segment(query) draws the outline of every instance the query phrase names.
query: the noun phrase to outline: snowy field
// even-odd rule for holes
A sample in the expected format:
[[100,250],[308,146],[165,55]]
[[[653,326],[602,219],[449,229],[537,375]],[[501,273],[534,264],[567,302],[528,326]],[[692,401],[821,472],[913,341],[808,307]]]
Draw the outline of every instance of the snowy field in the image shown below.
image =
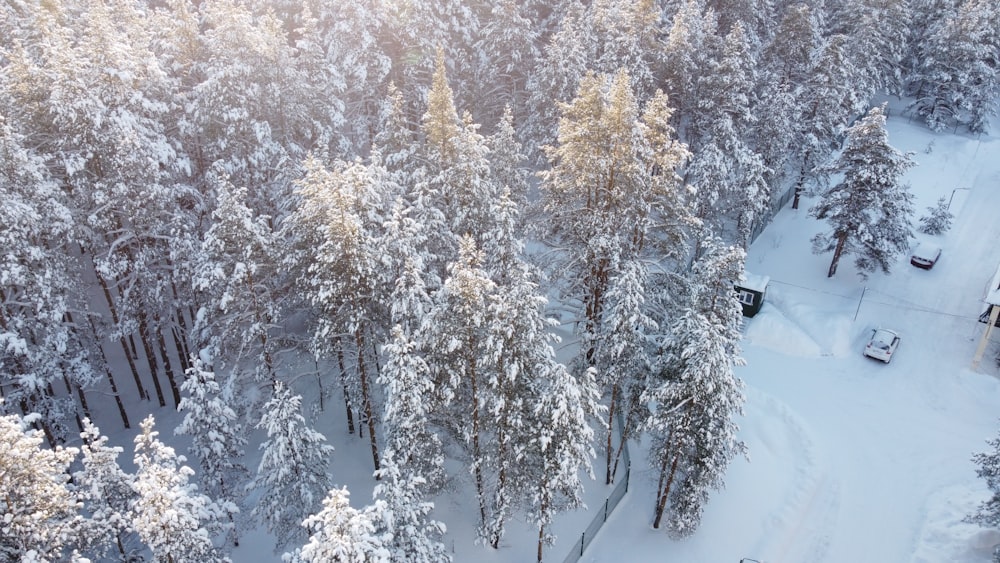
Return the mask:
[[[902,256],[890,275],[874,275],[864,282],[854,273],[852,256],[844,259],[835,278],[826,278],[830,255],[812,255],[809,240],[825,226],[806,214],[812,201],[806,198],[798,211],[785,207],[750,248],[746,270],[772,278],[763,311],[745,324],[743,350],[747,365],[736,372],[747,383],[745,415],[739,422],[751,459],[736,458],[726,476],[727,488],[711,497],[699,532],[679,542],[650,527],[656,475],[646,467],[643,444],[632,443],[633,469],[629,492],[581,559],[588,562],[738,563],[743,557],[767,563],[879,562],[986,563],[1000,535],[960,521],[988,494],[970,459],[1000,429],[1000,379],[994,359],[1000,351],[996,335],[978,372],[971,369],[975,348],[986,325],[977,322],[985,287],[1000,261],[1000,123],[994,123],[990,136],[935,135],[894,112],[889,121],[890,142],[900,150],[913,151],[917,164],[908,174],[919,218],[939,197],[952,198],[953,229],[935,239],[945,250],[932,271],[918,270]],[[459,482],[437,501],[434,517],[448,525],[446,541],[457,562],[534,562],[537,530],[514,519],[498,551],[474,545],[476,515],[471,491]],[[336,448],[330,469],[336,482],[350,488],[353,507],[371,502],[371,460],[368,440],[347,434],[342,404],[333,396],[321,412],[315,404],[307,415]],[[546,551],[545,561],[560,562],[594,514],[581,511],[559,517],[553,530],[560,539]],[[877,325],[896,329],[903,338],[895,359],[889,366],[861,355],[868,333]],[[232,553],[234,563],[280,562],[269,533],[253,530]],[[166,409],[153,409],[161,439],[186,454],[185,438],[172,435],[181,415]],[[129,472],[132,434],[115,431],[114,409],[104,409],[98,421],[127,452],[120,460]],[[589,505],[600,506],[610,489],[598,481],[587,481]],[[294,387],[308,398],[317,392],[315,377],[303,376]],[[249,447],[248,467],[255,469],[260,454]]]

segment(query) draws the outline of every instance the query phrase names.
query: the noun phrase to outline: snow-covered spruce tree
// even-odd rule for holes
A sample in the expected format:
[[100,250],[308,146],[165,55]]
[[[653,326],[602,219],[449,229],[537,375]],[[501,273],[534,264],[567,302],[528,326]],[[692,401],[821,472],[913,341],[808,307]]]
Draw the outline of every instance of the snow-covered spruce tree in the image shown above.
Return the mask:
[[953,216],[949,209],[949,203],[943,196],[937,200],[936,205],[927,207],[928,214],[920,217],[918,230],[923,233],[933,235],[937,235],[942,234],[950,229],[952,224]]
[[69,467],[78,451],[72,448],[45,449],[41,447],[43,440],[36,431],[29,429],[34,414],[24,418],[14,415],[0,416],[0,489],[3,493],[3,501],[0,505],[0,561],[64,561],[86,540],[85,520],[79,513],[81,506],[76,494],[69,486]]
[[741,414],[744,401],[743,384],[734,374],[733,367],[742,364],[739,352],[741,309],[732,287],[743,271],[744,251],[737,247],[724,247],[717,239],[703,242],[704,254],[694,265],[687,281],[687,293],[682,310],[671,324],[659,367],[651,379],[645,399],[652,405],[652,413],[644,425],[650,436],[650,463],[659,476],[654,507],[653,527],[658,529],[666,516],[668,532],[674,537],[687,537],[697,529],[710,492],[724,486],[723,477],[730,461],[738,454],[745,452],[745,446],[736,438],[738,427],[734,418]]
[[[974,523],[989,528],[995,528],[1000,527],[1000,437],[986,441],[991,449],[985,452],[973,454],[972,461],[978,466],[976,470],[977,476],[985,480],[992,496],[977,507],[976,511],[965,518],[966,522]],[[993,552],[993,563],[1000,563],[1000,548]]]
[[219,563],[230,561],[213,545],[212,536],[226,527],[223,523],[226,513],[211,498],[197,490],[197,486],[189,481],[195,472],[184,464],[186,459],[158,440],[153,417],[149,416],[140,424],[141,432],[135,439],[135,463],[137,470],[131,486],[138,496],[133,502],[129,516],[131,524],[152,552],[154,561],[164,563]]
[[86,553],[98,559],[112,558],[128,562],[137,556],[136,552],[143,548],[130,522],[130,508],[139,497],[132,486],[135,478],[122,470],[117,461],[124,448],[107,445],[107,436],[101,436],[98,428],[88,420],[83,421],[81,456],[82,470],[75,472],[73,478],[78,487],[84,510],[89,514],[94,527],[95,537]]
[[302,525],[309,530],[309,539],[305,546],[283,556],[283,560],[289,563],[388,563],[392,561],[389,551],[382,545],[382,539],[377,533],[370,509],[359,511],[349,505],[349,491],[345,488],[331,488],[322,502],[322,510],[304,520]]
[[429,368],[415,349],[415,343],[406,336],[399,325],[392,331],[392,340],[382,348],[387,360],[379,381],[385,388],[384,441],[385,445],[372,514],[373,522],[393,562],[435,563],[451,560],[440,538],[445,530],[444,525],[428,518],[434,504],[425,499],[442,486],[444,478],[444,458],[440,441],[428,426],[434,387]]
[[258,427],[266,431],[267,439],[259,446],[263,453],[256,475],[250,486],[251,490],[261,490],[261,497],[250,516],[263,523],[277,539],[277,551],[291,543],[297,543],[306,539],[305,531],[300,525],[307,515],[317,512],[324,496],[332,487],[332,480],[327,470],[333,447],[327,444],[324,436],[310,428],[301,413],[301,396],[295,394],[280,380],[274,386],[272,398],[266,403]]
[[813,249],[816,254],[834,251],[828,273],[831,278],[835,273],[842,255],[853,254],[859,274],[863,277],[877,269],[888,274],[895,258],[907,249],[913,235],[910,228],[913,211],[913,197],[901,180],[906,170],[914,165],[909,155],[901,153],[889,144],[884,106],[873,108],[858,124],[848,129],[846,145],[842,153],[833,161],[819,168],[824,175],[842,174],[842,180],[822,191],[819,201],[809,210],[810,216],[827,220],[832,230],[818,234],[813,238]]
[[213,371],[201,358],[195,358],[180,389],[186,396],[182,398],[178,410],[185,413],[182,423],[175,429],[175,433],[193,437],[189,451],[198,459],[202,471],[200,481],[206,493],[215,499],[232,525],[228,531],[227,541],[239,546],[239,537],[242,531],[237,520],[245,486],[249,479],[249,473],[242,460],[247,440],[243,425],[239,421],[236,413],[229,405],[230,401],[225,397]]
[[273,335],[278,315],[278,302],[275,285],[280,283],[276,257],[278,241],[270,226],[268,217],[257,216],[247,203],[247,189],[235,186],[223,177],[214,176],[212,182],[216,190],[217,205],[212,215],[213,223],[203,237],[200,252],[194,260],[194,287],[200,294],[202,308],[198,311],[194,329],[199,349],[210,346],[216,349],[215,366],[236,372],[246,360],[253,363],[253,381],[273,383],[277,379],[276,350]]

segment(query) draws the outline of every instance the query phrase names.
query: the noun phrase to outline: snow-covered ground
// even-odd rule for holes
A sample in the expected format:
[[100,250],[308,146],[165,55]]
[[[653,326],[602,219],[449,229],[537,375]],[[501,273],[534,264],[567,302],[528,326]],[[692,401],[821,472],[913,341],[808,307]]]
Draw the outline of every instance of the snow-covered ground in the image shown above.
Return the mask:
[[[830,255],[812,255],[809,239],[826,225],[807,216],[808,198],[798,211],[785,207],[749,250],[747,270],[771,278],[763,311],[745,323],[743,350],[747,364],[736,372],[747,383],[745,414],[740,423],[751,458],[734,460],[726,477],[727,488],[711,497],[700,529],[687,540],[675,541],[650,527],[655,476],[643,460],[643,444],[632,443],[633,467],[630,490],[581,560],[603,562],[738,563],[743,557],[767,563],[879,562],[986,563],[1000,535],[961,521],[988,493],[969,458],[1000,430],[1000,373],[994,361],[1000,349],[998,333],[977,372],[970,367],[984,325],[977,322],[985,288],[1000,260],[1000,121],[991,136],[936,135],[894,112],[889,121],[890,141],[900,150],[913,151],[918,165],[908,173],[919,217],[942,196],[952,199],[953,229],[933,239],[945,248],[939,263],[929,272],[912,267],[902,256],[891,274],[859,279],[848,256],[833,279],[826,278]],[[473,544],[476,515],[470,492],[460,484],[437,500],[434,517],[446,523],[456,562],[534,562],[537,531],[515,519],[497,552]],[[312,408],[308,416],[336,447],[330,470],[338,484],[349,486],[353,507],[371,502],[371,459],[367,440],[346,434],[343,407],[333,397],[322,413]],[[558,543],[546,550],[546,561],[561,562],[594,514],[580,511],[560,517],[554,528]],[[886,365],[861,355],[868,333],[877,325],[895,329],[903,338],[892,364]],[[235,563],[279,562],[272,538],[264,531],[248,532],[231,556]],[[185,440],[172,435],[181,415],[165,409],[152,409],[162,438],[185,454]],[[129,471],[131,435],[115,431],[114,413],[109,409],[102,424],[127,451],[121,460]],[[591,508],[599,509],[611,488],[590,480],[587,494]],[[303,376],[295,387],[308,398],[316,393],[315,379]],[[248,450],[252,470],[260,453]]]
[[[747,270],[772,277],[763,311],[745,323],[744,355],[748,363],[736,372],[747,383],[747,402],[741,428],[752,460],[736,459],[727,476],[727,488],[712,498],[699,531],[686,541],[673,541],[649,526],[654,476],[647,470],[634,471],[634,486],[581,560],[586,561],[738,562],[745,557],[769,563],[867,562],[986,563],[1000,535],[961,521],[988,493],[969,458],[1000,430],[1000,382],[995,362],[1000,338],[997,334],[977,372],[970,367],[985,325],[977,322],[985,289],[1000,260],[1000,141],[995,124],[993,136],[936,135],[898,115],[889,120],[890,141],[900,150],[913,151],[918,165],[906,176],[917,199],[918,217],[940,197],[954,198],[951,209],[956,217],[951,231],[934,238],[945,249],[939,262],[930,272],[913,268],[903,256],[890,274],[859,280],[849,258],[832,280],[825,277],[831,255],[812,255],[809,240],[824,225],[807,216],[808,200],[797,211],[786,207],[750,248]],[[896,329],[903,337],[893,363],[886,365],[861,355],[867,337],[877,325]]]

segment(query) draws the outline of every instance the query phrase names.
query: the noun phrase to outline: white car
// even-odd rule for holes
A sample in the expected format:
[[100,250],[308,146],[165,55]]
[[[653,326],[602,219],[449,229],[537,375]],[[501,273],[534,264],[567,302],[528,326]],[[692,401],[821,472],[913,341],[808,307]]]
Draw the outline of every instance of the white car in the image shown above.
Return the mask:
[[900,341],[900,336],[893,330],[882,328],[878,328],[873,331],[872,336],[865,348],[864,355],[875,359],[881,360],[887,364],[891,361],[893,353],[896,351]]
[[921,243],[914,251],[911,256],[910,263],[919,268],[928,270],[934,267],[940,257],[942,250],[940,246],[925,243]]

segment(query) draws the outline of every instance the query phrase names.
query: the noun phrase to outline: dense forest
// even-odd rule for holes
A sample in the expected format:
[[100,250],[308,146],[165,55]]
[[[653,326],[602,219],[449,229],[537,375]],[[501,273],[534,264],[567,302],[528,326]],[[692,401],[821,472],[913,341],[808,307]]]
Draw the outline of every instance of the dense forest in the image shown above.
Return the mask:
[[[582,504],[583,475],[593,470],[604,483],[618,480],[622,441],[643,434],[659,481],[649,520],[678,539],[693,533],[730,460],[744,452],[736,422],[745,397],[738,377],[741,312],[732,284],[743,275],[745,249],[779,207],[808,193],[823,196],[810,213],[832,225],[814,240],[818,252],[853,254],[860,271],[884,270],[910,237],[911,200],[897,179],[910,164],[885,141],[885,108],[872,102],[892,95],[929,128],[983,133],[1000,99],[1000,6],[993,0],[495,0],[203,0],[7,0],[0,8],[0,481],[0,560],[220,561],[250,526],[265,526],[293,561],[449,561],[429,499],[458,474],[471,483],[483,549],[497,548],[514,513],[537,525],[540,561],[554,515]],[[342,399],[323,410],[369,442],[376,501],[355,509],[327,471],[331,447],[311,426],[304,405]],[[185,413],[177,432],[191,437],[191,469],[157,437],[153,417],[138,422],[129,407],[143,401]],[[133,475],[116,462],[119,453],[90,421],[95,409],[111,408],[124,428],[137,428]],[[265,435],[259,467],[244,464],[247,435]],[[868,206],[847,210],[837,198],[864,192]],[[559,345],[573,357],[556,356],[556,327],[572,337]],[[877,240],[851,238],[859,229],[877,233]],[[246,507],[247,490],[261,500]]]

